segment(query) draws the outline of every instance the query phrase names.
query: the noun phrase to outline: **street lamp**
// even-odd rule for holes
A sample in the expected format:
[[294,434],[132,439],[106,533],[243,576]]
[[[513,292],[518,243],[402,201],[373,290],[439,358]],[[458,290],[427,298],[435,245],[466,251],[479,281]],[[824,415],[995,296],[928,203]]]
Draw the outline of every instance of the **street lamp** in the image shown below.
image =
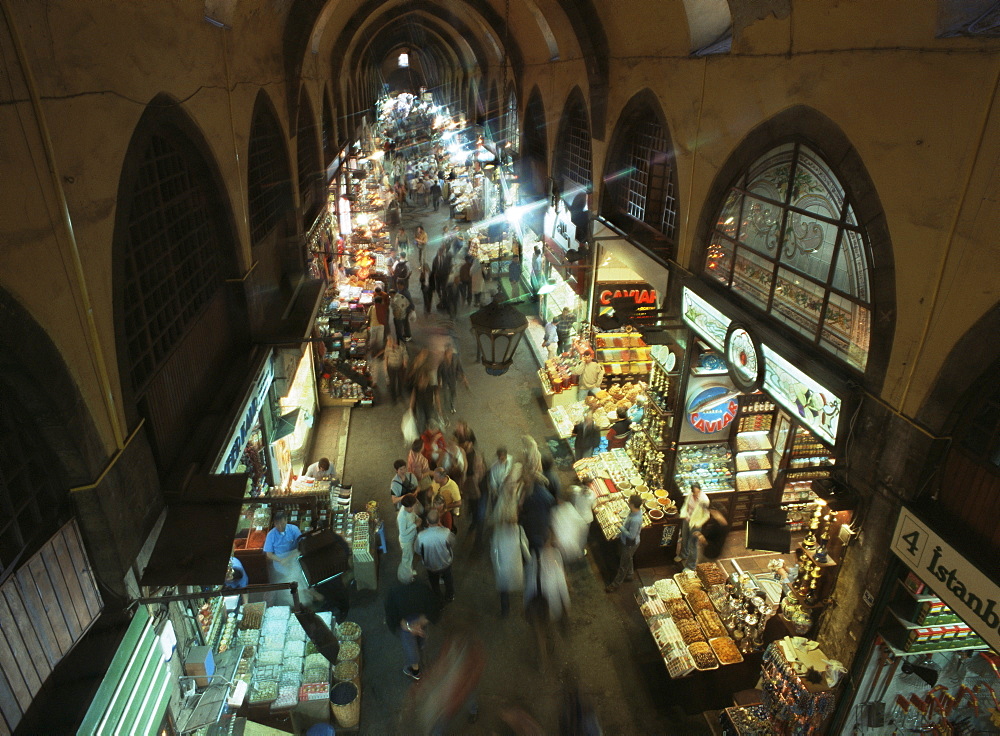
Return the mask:
[[527,318],[510,303],[499,301],[499,297],[495,295],[492,302],[471,315],[470,319],[487,374],[494,376],[500,376],[507,372],[512,363],[514,354],[527,326]]

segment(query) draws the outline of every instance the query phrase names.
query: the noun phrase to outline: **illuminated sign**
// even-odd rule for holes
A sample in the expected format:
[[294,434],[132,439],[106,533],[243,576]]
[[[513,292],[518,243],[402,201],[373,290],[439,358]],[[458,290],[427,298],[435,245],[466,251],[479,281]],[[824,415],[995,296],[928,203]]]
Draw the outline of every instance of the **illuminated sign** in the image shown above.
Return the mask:
[[698,431],[705,434],[712,434],[726,429],[737,415],[738,407],[736,396],[740,393],[724,386],[711,386],[697,393],[689,400],[686,413],[689,424]]
[[890,549],[907,564],[962,620],[976,631],[993,650],[1000,649],[1000,586],[954,549],[907,508],[903,507],[898,518]]
[[595,315],[608,315],[614,311],[613,300],[623,298],[631,300],[637,308],[643,307],[656,306],[657,302],[657,292],[648,283],[639,281],[630,282],[597,282],[595,292],[597,297],[595,307]]
[[[834,391],[824,386],[784,358],[775,350],[764,343],[761,347],[765,366],[763,387],[776,401],[795,416],[819,438],[832,445],[836,443],[842,400]],[[691,327],[709,344],[721,352],[725,352],[727,336],[732,320],[721,311],[693,292],[685,286],[682,297],[682,312],[684,320]]]
[[212,472],[218,474],[226,474],[233,473],[241,458],[251,432],[266,398],[274,377],[273,364],[269,356],[261,369],[252,388],[237,422],[231,431],[229,440],[218,459]]
[[778,354],[765,343],[762,347],[765,359],[766,369],[764,380],[764,388],[776,401],[792,413],[817,436],[831,444],[835,445],[841,410],[841,399],[832,391],[819,383]]

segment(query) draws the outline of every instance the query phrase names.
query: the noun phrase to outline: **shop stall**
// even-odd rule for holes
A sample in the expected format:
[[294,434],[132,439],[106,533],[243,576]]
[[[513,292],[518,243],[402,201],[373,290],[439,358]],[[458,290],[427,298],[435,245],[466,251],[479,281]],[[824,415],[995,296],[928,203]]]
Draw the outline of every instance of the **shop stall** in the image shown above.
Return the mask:
[[670,554],[679,534],[679,523],[676,506],[672,504],[662,488],[651,488],[645,485],[641,476],[628,455],[621,447],[605,452],[600,452],[591,457],[578,460],[573,467],[580,481],[588,486],[595,498],[594,517],[604,539],[609,542],[617,540],[625,519],[629,515],[628,498],[637,493],[643,500],[640,540],[632,560],[637,567],[658,563]]
[[946,541],[922,513],[904,505],[896,524],[890,548],[898,561],[886,576],[885,588],[871,614],[876,624],[872,644],[858,653],[854,674],[858,685],[842,708],[844,726],[864,735],[897,731],[901,733],[995,733],[1000,731],[1000,643],[997,609],[1000,591],[995,578],[984,574],[972,561]]

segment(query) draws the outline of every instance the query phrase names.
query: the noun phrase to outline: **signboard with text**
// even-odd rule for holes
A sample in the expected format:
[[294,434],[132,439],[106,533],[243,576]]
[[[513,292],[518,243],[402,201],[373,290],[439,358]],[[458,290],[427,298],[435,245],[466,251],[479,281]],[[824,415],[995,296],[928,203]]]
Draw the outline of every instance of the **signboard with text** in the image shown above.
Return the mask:
[[627,299],[637,307],[657,307],[657,292],[651,285],[643,281],[613,282],[604,282],[598,281],[595,286],[595,297],[593,307],[593,316],[610,315],[614,309],[612,300],[622,298]]
[[898,519],[890,548],[946,604],[973,629],[995,650],[1000,650],[1000,586],[960,554],[910,510],[903,506]]

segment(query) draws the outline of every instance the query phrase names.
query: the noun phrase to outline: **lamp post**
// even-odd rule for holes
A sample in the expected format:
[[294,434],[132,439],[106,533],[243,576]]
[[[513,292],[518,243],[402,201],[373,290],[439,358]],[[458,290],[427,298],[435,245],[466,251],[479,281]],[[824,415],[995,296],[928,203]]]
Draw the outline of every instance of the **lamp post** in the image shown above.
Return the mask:
[[487,373],[494,376],[500,376],[507,372],[512,363],[514,354],[527,327],[527,318],[510,303],[499,301],[499,297],[495,295],[492,302],[471,315],[470,319],[477,342],[478,352],[481,356]]

